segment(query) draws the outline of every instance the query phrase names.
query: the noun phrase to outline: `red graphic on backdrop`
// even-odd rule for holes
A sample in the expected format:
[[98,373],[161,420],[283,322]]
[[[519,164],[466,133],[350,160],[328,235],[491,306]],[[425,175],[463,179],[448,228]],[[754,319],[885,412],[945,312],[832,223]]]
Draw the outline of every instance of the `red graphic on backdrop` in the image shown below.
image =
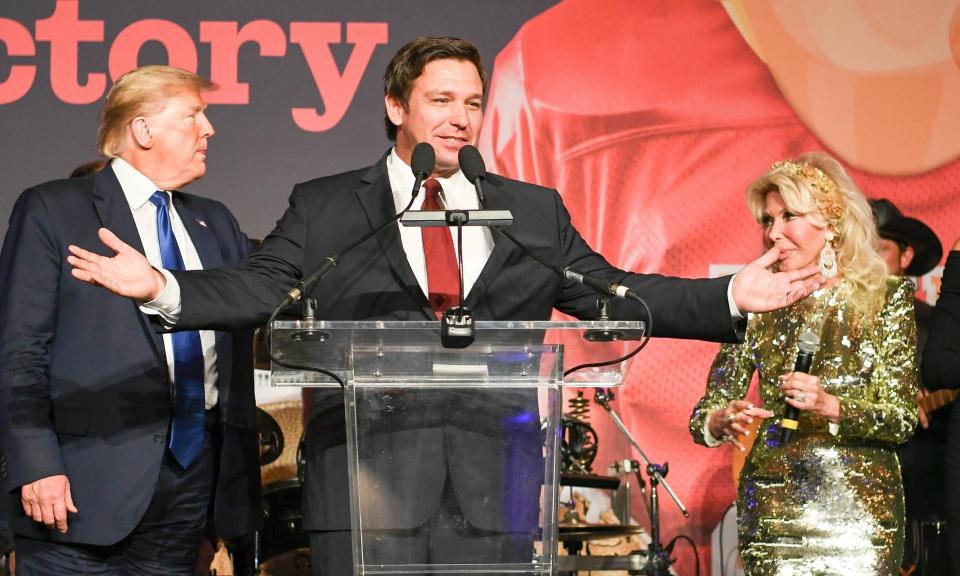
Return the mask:
[[[300,129],[310,132],[327,131],[340,122],[351,103],[376,47],[388,42],[388,24],[384,22],[290,22],[288,34],[278,23],[267,20],[255,20],[242,25],[234,21],[203,21],[199,23],[199,42],[210,45],[210,77],[221,87],[205,99],[212,104],[244,105],[249,103],[249,83],[239,81],[238,54],[242,46],[249,43],[257,44],[260,57],[286,57],[288,45],[298,45],[322,104],[322,112],[316,107],[304,106],[291,109],[292,120]],[[6,79],[0,83],[0,105],[16,102],[28,94],[36,82],[37,64],[21,62],[22,57],[36,57],[36,42],[47,42],[50,46],[50,83],[54,96],[67,104],[83,105],[98,101],[107,90],[107,72],[91,72],[80,78],[78,63],[83,44],[104,42],[104,20],[82,20],[79,15],[79,3],[72,0],[58,0],[51,16],[36,21],[34,35],[23,23],[0,17],[0,41],[13,61]],[[107,67],[110,78],[114,79],[137,66],[141,49],[149,42],[157,42],[165,48],[168,64],[195,72],[199,69],[197,43],[189,31],[176,22],[160,19],[143,19],[129,24],[114,37],[110,46]],[[343,32],[346,28],[346,43],[354,46],[342,73],[334,59],[332,47],[344,43]]]
[[[902,6],[888,3],[706,2],[699,0],[567,0],[529,20],[497,57],[479,146],[491,171],[559,189],[580,233],[612,263],[627,269],[692,277],[729,273],[761,252],[761,230],[746,208],[745,189],[773,163],[809,150],[827,150],[838,156],[868,196],[890,198],[906,213],[929,224],[948,243],[960,233],[960,164],[956,134],[960,133],[960,75],[953,65],[957,33],[937,25],[951,19],[922,18],[933,9],[960,14],[957,0],[930,3],[923,15],[885,12]],[[718,345],[688,341],[656,340],[636,358],[616,406],[651,460],[671,463],[669,481],[692,514],[687,520],[660,494],[664,540],[682,533],[693,537],[708,568],[711,553],[726,558],[718,549],[710,550],[711,536],[736,493],[729,448],[708,449],[695,445],[686,429],[691,409],[704,390],[708,369]],[[591,419],[600,436],[599,472],[612,460],[633,456],[618,432],[603,416]],[[940,73],[943,95],[933,106],[914,75]],[[693,574],[693,554],[677,547],[677,574]],[[876,107],[892,96],[875,88],[878,82],[899,88],[899,106]],[[935,274],[921,279],[920,296],[929,301],[935,294]],[[893,124],[909,126],[892,147],[887,130]],[[637,498],[632,512],[644,525],[646,512]],[[910,118],[938,117],[930,124],[909,125]],[[817,137],[819,132],[839,140],[835,147]],[[880,152],[902,148],[892,159]],[[736,549],[727,537],[724,553]],[[926,33],[925,24],[944,34]],[[904,144],[921,140],[925,146]]]

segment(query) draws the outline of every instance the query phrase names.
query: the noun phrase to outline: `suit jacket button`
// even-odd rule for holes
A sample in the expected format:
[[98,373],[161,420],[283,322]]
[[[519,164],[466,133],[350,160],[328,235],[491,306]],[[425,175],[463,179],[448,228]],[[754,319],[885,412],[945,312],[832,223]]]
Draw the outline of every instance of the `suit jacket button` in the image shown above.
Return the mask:
[[154,435],[153,440],[154,442],[158,444],[162,444],[164,440],[164,434],[160,433]]

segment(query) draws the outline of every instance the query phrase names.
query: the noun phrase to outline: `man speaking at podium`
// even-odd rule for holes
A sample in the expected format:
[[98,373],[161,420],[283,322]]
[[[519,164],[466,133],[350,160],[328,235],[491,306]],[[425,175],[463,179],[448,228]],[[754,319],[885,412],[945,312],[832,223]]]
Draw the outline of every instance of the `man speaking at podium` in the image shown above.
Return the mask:
[[[396,145],[374,165],[296,185],[287,210],[260,249],[237,268],[184,273],[159,271],[105,229],[100,240],[117,255],[107,258],[74,246],[70,259],[75,277],[135,299],[158,312],[173,330],[204,328],[235,330],[263,323],[290,288],[348,243],[386,223],[408,204],[415,181],[410,165],[415,145],[425,141],[435,149],[436,163],[412,209],[475,209],[480,205],[473,185],[459,170],[459,149],[477,142],[487,78],[476,47],[456,38],[419,38],[399,49],[384,74],[387,133]],[[488,174],[482,184],[485,208],[511,210],[514,221],[507,229],[534,254],[557,269],[569,268],[629,287],[647,302],[654,317],[654,336],[735,342],[741,332],[741,314],[784,307],[811,292],[819,283],[815,268],[792,274],[774,274],[765,269],[778,259],[775,248],[731,278],[689,280],[617,270],[591,249],[575,229],[557,191]],[[441,228],[421,229],[393,225],[358,245],[306,295],[316,298],[318,320],[433,320],[458,299],[459,278],[451,233]],[[554,309],[576,317],[591,319],[596,316],[596,296],[590,289],[565,278],[530,257],[505,238],[485,228],[466,228],[463,241],[464,302],[479,320],[547,320]],[[305,528],[315,531],[311,539],[315,574],[347,574],[352,570],[346,457],[342,437],[344,415],[339,391],[314,393],[305,494]],[[470,480],[462,473],[416,503],[434,516],[403,527],[424,549],[413,559],[408,539],[404,561],[446,563],[464,560],[464,541],[445,546],[433,537],[445,527],[461,534],[479,533],[487,537],[470,539],[528,563],[533,549],[517,546],[504,526],[488,526],[472,499]],[[419,461],[410,483],[425,483],[444,472],[445,456],[439,453],[437,462]],[[616,301],[611,314],[615,319],[648,319],[635,302]]]

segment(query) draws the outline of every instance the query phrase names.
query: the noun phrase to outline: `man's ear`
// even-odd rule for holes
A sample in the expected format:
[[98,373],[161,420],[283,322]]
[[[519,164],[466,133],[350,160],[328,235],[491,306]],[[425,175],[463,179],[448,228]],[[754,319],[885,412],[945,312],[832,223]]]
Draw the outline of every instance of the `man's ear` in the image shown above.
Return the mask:
[[390,95],[385,95],[385,106],[387,115],[390,120],[396,127],[401,127],[406,109],[403,103],[399,100]]
[[139,148],[146,149],[150,149],[153,144],[153,137],[148,120],[143,116],[136,116],[131,122],[131,133],[135,142]]
[[900,265],[901,269],[906,270],[910,265],[915,256],[915,252],[912,246],[908,245],[900,252]]

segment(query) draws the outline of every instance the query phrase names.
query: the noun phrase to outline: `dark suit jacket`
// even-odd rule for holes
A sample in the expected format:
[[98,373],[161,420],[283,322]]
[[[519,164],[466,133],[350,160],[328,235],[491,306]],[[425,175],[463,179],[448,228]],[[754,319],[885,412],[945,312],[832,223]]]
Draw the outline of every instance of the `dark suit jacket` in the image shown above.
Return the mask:
[[[941,286],[941,293],[931,319],[927,342],[923,352],[922,371],[924,385],[931,390],[943,388],[960,388],[960,251],[951,251],[948,256]],[[951,406],[946,441],[946,455],[944,459],[944,507],[951,521],[960,522],[960,493],[957,488],[960,484],[960,402],[954,401]],[[960,534],[960,530],[955,530],[951,525],[950,534]]]
[[[258,251],[238,269],[176,274],[182,290],[182,312],[177,326],[233,329],[262,323],[290,287],[342,247],[390,219],[395,210],[384,158],[373,166],[299,184],[292,193],[289,208]],[[558,267],[569,267],[630,286],[647,301],[655,318],[653,335],[733,342],[739,336],[729,314],[726,292],[729,279],[691,280],[628,273],[612,267],[584,241],[571,224],[569,215],[556,191],[488,174],[484,186],[487,209],[511,209],[515,221],[509,230],[542,259]],[[503,450],[506,432],[463,430],[434,414],[425,418],[425,428],[406,430],[393,436],[391,446],[398,454],[392,472],[395,478],[408,479],[409,493],[397,496],[409,507],[401,517],[383,518],[382,528],[407,528],[419,525],[436,509],[448,472],[460,505],[471,524],[484,529],[527,528],[536,525],[536,510],[522,512],[522,518],[509,519],[509,503],[486,506],[478,495],[512,491],[522,503],[536,498],[539,488],[517,472],[539,464],[539,455],[520,454],[504,474],[491,468],[490,452]],[[434,320],[434,313],[416,280],[404,251],[395,225],[356,247],[309,293],[318,300],[317,318],[328,320],[375,319]],[[584,287],[565,281],[523,253],[506,239],[494,232],[495,248],[465,302],[480,320],[547,320],[554,309],[582,318],[596,318],[596,295]],[[330,446],[343,436],[343,410],[340,392],[315,391],[312,418],[308,435],[308,484],[305,488],[305,526],[310,529],[349,529],[346,464],[344,446]],[[611,316],[621,319],[646,319],[642,309],[633,302],[615,301]],[[529,410],[529,399],[516,399],[506,409]],[[535,421],[527,429],[510,431],[510,436],[526,437],[535,433]]]
[[[927,414],[929,425],[926,429],[917,424],[913,435],[905,443],[898,446],[897,451],[900,462],[904,489],[906,516],[908,520],[934,520],[943,516],[943,470],[946,438],[950,413],[950,406]],[[934,307],[920,300],[915,300],[915,314],[917,329],[917,361],[919,367],[927,338]]]
[[[151,500],[166,446],[171,407],[171,388],[161,337],[134,302],[72,278],[66,258],[69,243],[102,253],[107,252],[97,237],[98,227],[107,227],[129,244],[142,251],[142,245],[129,207],[112,168],[87,177],[49,182],[23,192],[14,208],[0,258],[0,435],[7,462],[7,487],[16,501],[15,531],[35,538],[49,531],[23,515],[19,500],[19,487],[46,476],[67,474],[79,513],[70,517],[68,533],[51,536],[59,541],[105,545],[120,541],[136,526]],[[225,537],[254,530],[260,517],[259,485],[250,335],[216,334],[223,435],[214,514]],[[238,263],[246,251],[246,240],[229,211],[219,202],[177,192],[173,200],[206,268]]]

